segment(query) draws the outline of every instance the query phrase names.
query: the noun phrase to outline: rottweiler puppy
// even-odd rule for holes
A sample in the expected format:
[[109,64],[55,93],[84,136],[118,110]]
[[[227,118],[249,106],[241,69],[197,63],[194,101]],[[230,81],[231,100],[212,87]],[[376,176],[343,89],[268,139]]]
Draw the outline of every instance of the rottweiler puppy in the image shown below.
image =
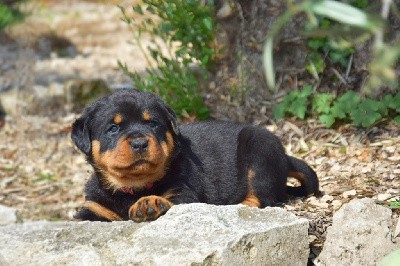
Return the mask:
[[[305,162],[285,154],[284,148],[278,138],[264,128],[250,125],[218,121],[210,121],[178,126],[174,112],[156,95],[133,89],[120,89],[96,101],[85,109],[81,117],[74,122],[71,136],[75,144],[86,156],[94,171],[85,188],[85,203],[76,215],[77,219],[108,221],[129,219],[138,222],[154,220],[168,211],[172,205],[198,202],[218,205],[241,204],[261,208],[275,205],[286,200],[288,194],[295,196],[305,196],[319,193],[319,186],[316,174]],[[299,179],[301,186],[296,187],[286,186],[288,176]]]

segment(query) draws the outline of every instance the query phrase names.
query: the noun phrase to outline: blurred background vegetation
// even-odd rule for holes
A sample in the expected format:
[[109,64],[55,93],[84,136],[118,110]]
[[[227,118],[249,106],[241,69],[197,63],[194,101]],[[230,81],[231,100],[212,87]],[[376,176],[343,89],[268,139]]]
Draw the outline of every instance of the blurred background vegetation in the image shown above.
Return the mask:
[[[344,83],[348,78],[356,45],[361,43],[372,42],[371,48],[369,52],[371,59],[367,67],[369,76],[357,94],[350,88],[343,95],[336,95],[332,93],[318,93],[318,85],[313,88],[306,86],[300,91],[292,92],[284,98],[282,102],[273,108],[275,118],[282,118],[287,114],[303,119],[307,113],[319,117],[320,122],[328,127],[344,121],[352,123],[357,126],[369,127],[385,119],[391,119],[400,124],[400,107],[399,74],[396,70],[400,57],[400,40],[398,36],[394,41],[386,42],[384,36],[388,26],[388,18],[391,10],[396,18],[400,19],[397,3],[393,1],[381,1],[380,15],[368,12],[369,2],[365,0],[353,0],[351,1],[303,1],[297,4],[290,3],[288,9],[278,20],[272,29],[266,42],[264,53],[264,60],[268,84],[270,88],[275,87],[272,58],[273,38],[281,28],[281,24],[292,18],[298,13],[303,12],[307,14],[308,20],[305,26],[305,34],[309,51],[307,58],[306,70],[318,82],[328,63],[335,65],[336,77]],[[390,92],[382,93],[382,88],[387,88]]]
[[4,28],[22,20],[23,18],[23,14],[18,8],[16,5],[26,0],[3,0],[0,4],[0,31],[4,29]]
[[[122,20],[130,27],[132,43],[144,56],[147,62],[146,73],[130,70],[126,62],[119,60],[118,65],[131,79],[134,86],[140,89],[157,93],[172,106],[180,117],[191,116],[204,120],[219,110],[216,106],[226,104],[218,98],[229,99],[231,106],[250,105],[256,110],[261,102],[257,97],[261,95],[268,103],[263,109],[266,115],[279,119],[290,117],[301,119],[314,117],[327,127],[334,127],[344,123],[350,123],[362,127],[369,127],[383,122],[394,121],[400,124],[399,60],[400,56],[400,24],[399,1],[348,0],[338,1],[319,0],[285,1],[269,9],[276,8],[272,21],[268,14],[258,14],[256,25],[266,25],[267,30],[262,30],[260,26],[249,29],[246,21],[254,18],[259,10],[255,1],[225,0],[174,0],[168,1],[144,0],[135,2],[129,6],[119,6]],[[24,14],[19,7],[24,0],[3,0],[0,4],[0,30],[23,20]],[[291,32],[290,40],[303,43],[299,53],[305,60],[295,60],[298,66],[295,74],[287,74],[281,65],[299,46],[283,46],[279,36],[285,35],[292,24],[300,29]],[[356,66],[355,59],[360,56],[368,59],[362,67]],[[111,3],[118,5],[120,1],[91,1],[87,2]],[[245,39],[250,31],[256,38]],[[147,36],[151,42],[143,43],[143,36]],[[213,103],[206,98],[215,93]],[[285,55],[287,47],[291,50]],[[273,1],[261,1],[268,4]]]

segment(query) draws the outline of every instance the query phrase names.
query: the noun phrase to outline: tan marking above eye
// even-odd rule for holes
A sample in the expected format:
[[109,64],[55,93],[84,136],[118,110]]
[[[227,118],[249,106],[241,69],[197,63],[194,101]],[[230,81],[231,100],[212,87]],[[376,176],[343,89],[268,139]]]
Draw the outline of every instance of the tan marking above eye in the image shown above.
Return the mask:
[[115,124],[120,124],[121,123],[123,119],[121,114],[117,114],[115,115],[113,120]]
[[146,121],[150,121],[151,120],[151,116],[149,112],[149,110],[148,112],[147,110],[143,112],[143,119]]

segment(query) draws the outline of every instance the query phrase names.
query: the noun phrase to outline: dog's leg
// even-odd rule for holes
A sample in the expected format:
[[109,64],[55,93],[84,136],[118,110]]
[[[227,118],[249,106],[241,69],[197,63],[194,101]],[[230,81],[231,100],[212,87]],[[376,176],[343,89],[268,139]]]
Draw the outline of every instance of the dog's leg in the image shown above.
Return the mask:
[[280,202],[286,201],[286,183],[288,171],[288,166],[287,157],[279,140],[276,136],[264,129],[256,127],[246,127],[239,133],[238,144],[238,149],[237,160],[239,177],[247,179],[247,194],[241,203],[250,206],[260,207],[273,206]]
[[123,220],[118,214],[96,202],[92,201],[86,201],[84,204],[82,209],[77,213],[76,218],[79,219],[83,220],[100,221],[121,221]]

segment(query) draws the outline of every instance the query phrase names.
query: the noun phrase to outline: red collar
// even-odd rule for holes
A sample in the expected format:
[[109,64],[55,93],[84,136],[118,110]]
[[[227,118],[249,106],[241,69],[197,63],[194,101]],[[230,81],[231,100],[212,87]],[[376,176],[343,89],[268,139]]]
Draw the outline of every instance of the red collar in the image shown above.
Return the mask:
[[[121,190],[121,192],[133,195],[135,194],[135,190],[133,188],[129,187],[123,187],[119,189],[120,192]],[[147,183],[146,185],[146,189],[148,189],[148,190],[152,188],[153,187],[153,183]]]

